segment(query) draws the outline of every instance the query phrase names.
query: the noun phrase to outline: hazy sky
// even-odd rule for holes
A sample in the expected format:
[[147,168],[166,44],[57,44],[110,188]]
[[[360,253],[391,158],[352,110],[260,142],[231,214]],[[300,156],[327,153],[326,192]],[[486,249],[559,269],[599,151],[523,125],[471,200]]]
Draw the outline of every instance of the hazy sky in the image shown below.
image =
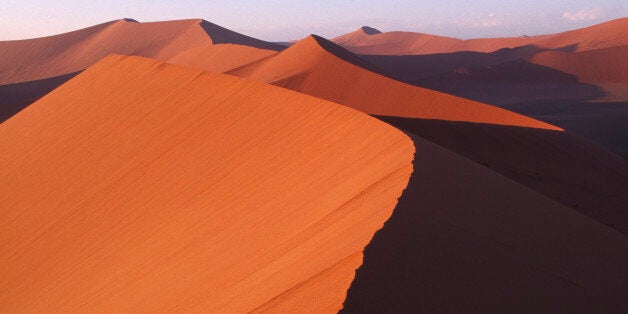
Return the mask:
[[462,38],[531,35],[557,32],[591,25],[616,18],[628,16],[628,0],[468,0],[389,0],[385,1],[377,0],[318,0],[314,1],[294,0],[219,0],[181,0],[175,1],[153,0],[0,0],[0,40],[20,39],[45,36],[69,31],[112,20],[128,17],[142,22],[161,20],[201,18],[239,32],[262,39],[275,41],[297,39],[313,33],[329,38],[354,30],[363,25],[368,25],[384,31],[403,30],[429,33]]

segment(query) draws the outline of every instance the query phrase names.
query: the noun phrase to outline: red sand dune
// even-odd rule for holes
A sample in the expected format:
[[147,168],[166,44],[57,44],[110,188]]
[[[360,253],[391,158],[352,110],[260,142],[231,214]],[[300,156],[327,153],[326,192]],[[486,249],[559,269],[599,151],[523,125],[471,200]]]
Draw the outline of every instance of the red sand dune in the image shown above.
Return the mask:
[[372,66],[334,44],[317,37],[309,37],[276,55],[227,73],[247,77],[281,86],[357,109],[370,114],[412,118],[409,124],[395,125],[402,129],[417,130],[416,134],[457,152],[545,195],[628,234],[628,215],[620,209],[628,202],[628,195],[622,192],[628,190],[628,162],[600,148],[561,132],[556,127],[494,107],[398,82],[366,70]]
[[92,65],[111,53],[145,56],[184,65],[222,72],[259,59],[275,52],[267,49],[282,50],[284,46],[265,42],[234,32],[200,19],[162,22],[140,23],[127,19],[111,22],[64,34],[41,38],[13,41],[0,41],[0,123],[63,83],[79,72]]
[[420,33],[397,31],[382,33],[373,33],[365,32],[363,27],[353,32],[332,39],[332,41],[357,54],[374,55],[407,55],[426,54],[445,53],[459,51],[470,51],[489,52],[508,47],[511,48],[526,45],[531,43],[539,38],[533,37],[500,38],[463,40],[455,38]]
[[[512,44],[499,44],[506,39],[484,39],[464,41],[464,45],[449,50],[475,50],[471,51],[450,51],[446,53],[411,55],[367,55],[359,56],[389,76],[410,84],[501,107],[558,126],[605,147],[623,156],[628,156],[628,144],[624,136],[628,131],[625,121],[628,115],[625,104],[628,100],[628,64],[625,60],[628,53],[628,17],[589,27],[538,38],[527,38],[525,45],[510,49]],[[384,34],[362,35],[373,40],[385,41]],[[351,47],[356,42],[347,44],[349,48],[359,52],[363,49],[379,49],[377,45],[360,47],[356,50]],[[439,48],[437,41],[428,41],[422,49]],[[408,45],[412,42],[412,34],[407,34],[401,43]],[[402,54],[394,51],[396,45],[391,45],[389,50],[380,53]],[[481,43],[482,50],[472,47],[472,43]],[[363,51],[367,53],[381,54],[377,51]],[[405,48],[404,53],[415,53]],[[490,53],[480,52],[496,50]]]
[[[411,139],[389,126],[343,106],[293,92],[229,76],[198,71],[138,57],[109,56],[0,126],[0,161],[12,166],[0,175],[0,216],[0,309],[7,312],[63,312],[94,311],[153,312],[293,312],[304,309],[318,313],[335,312],[343,306],[346,312],[427,310],[454,313],[462,310],[526,312],[591,312],[620,313],[628,308],[622,293],[627,290],[628,239],[617,232],[458,155],[410,134]],[[369,244],[362,264],[362,249],[395,208],[395,212]]]
[[554,49],[570,47],[576,51],[580,51],[619,46],[628,44],[628,18],[622,18],[585,28],[556,34],[539,36],[502,38],[486,38],[463,40],[452,38],[419,33],[405,32],[365,32],[363,28],[351,33],[334,38],[334,42],[357,54],[374,55],[415,55],[424,54],[447,53],[462,51],[490,52],[505,48],[513,48],[526,45],[533,45],[548,49]]
[[233,44],[208,44],[208,45],[196,47],[182,52],[165,61],[170,63],[216,72],[223,73],[264,58],[268,57],[277,53],[276,51],[272,50],[261,49],[249,46]]
[[605,89],[607,94],[604,98],[612,100],[628,101],[628,62],[626,62],[628,55],[628,45],[623,46],[599,49],[572,53],[573,52],[546,51],[535,55],[530,58],[530,62],[552,68],[575,76],[579,81],[594,84]]
[[176,21],[141,23],[130,20],[119,20],[60,35],[34,39],[0,42],[0,85],[36,80],[67,74],[85,69],[111,53],[145,56],[162,60],[167,60],[188,49],[213,43],[234,43],[269,49],[282,49],[283,47],[242,35],[200,19]]
[[411,173],[414,148],[410,139],[398,130],[354,110],[305,95],[243,79],[165,64],[156,60],[111,55],[0,125],[0,163],[8,166],[0,174],[0,312],[76,312],[97,310],[107,312],[246,312],[286,305],[318,312],[338,311],[357,267],[361,264],[363,247],[388,218]]
[[320,37],[310,36],[276,55],[227,72],[229,74],[245,77],[287,88],[352,107],[369,114],[379,115],[487,123],[522,126],[550,129],[559,129],[548,124],[492,106],[405,84],[367,70],[370,65],[338,46]]
[[560,48],[573,46],[574,52],[583,51],[628,45],[628,17],[625,17],[584,28],[555,34],[551,36],[538,41],[535,45],[546,48]]

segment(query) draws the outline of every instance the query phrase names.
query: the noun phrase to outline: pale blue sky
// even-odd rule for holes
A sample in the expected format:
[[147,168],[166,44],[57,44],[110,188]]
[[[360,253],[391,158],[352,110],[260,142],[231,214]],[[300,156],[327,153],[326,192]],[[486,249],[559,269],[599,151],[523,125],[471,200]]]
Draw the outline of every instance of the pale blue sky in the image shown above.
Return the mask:
[[357,1],[351,0],[320,0],[314,1],[292,0],[219,0],[182,0],[174,1],[152,0],[103,0],[99,1],[71,0],[0,0],[0,40],[20,39],[45,36],[69,31],[108,21],[127,17],[142,21],[201,18],[239,32],[266,40],[277,41],[302,38],[312,32],[329,38],[354,30],[363,25],[368,25],[384,31],[401,30],[430,33],[461,38],[531,35],[557,32],[591,25],[628,15],[628,1],[622,0],[479,0],[471,1],[457,0],[443,1],[421,0],[390,0],[386,1],[370,0]]

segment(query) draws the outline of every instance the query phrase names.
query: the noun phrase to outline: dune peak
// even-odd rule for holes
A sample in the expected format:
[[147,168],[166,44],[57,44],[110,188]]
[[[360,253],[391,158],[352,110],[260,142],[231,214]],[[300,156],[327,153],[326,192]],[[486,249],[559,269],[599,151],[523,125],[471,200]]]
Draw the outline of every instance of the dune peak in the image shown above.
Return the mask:
[[373,35],[380,34],[383,33],[379,30],[375,28],[368,26],[362,26],[359,30],[368,35]]

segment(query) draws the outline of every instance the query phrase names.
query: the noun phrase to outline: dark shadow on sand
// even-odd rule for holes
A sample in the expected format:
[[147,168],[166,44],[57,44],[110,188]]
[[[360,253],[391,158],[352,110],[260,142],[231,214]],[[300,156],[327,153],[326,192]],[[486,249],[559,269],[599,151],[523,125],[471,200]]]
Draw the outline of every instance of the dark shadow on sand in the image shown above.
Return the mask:
[[4,85],[0,85],[0,124],[53,90],[71,79],[80,73],[81,71],[72,73],[40,80]]
[[[569,168],[579,163],[564,160],[562,145],[554,147],[563,137],[562,133],[523,128],[386,117],[379,118],[405,131],[415,142],[414,172],[391,217],[375,235],[364,251],[364,260],[348,290],[342,313],[622,313],[628,309],[624,293],[628,287],[628,274],[622,265],[628,258],[628,247],[623,236],[499,175],[485,168],[491,168],[511,177],[525,176],[534,181],[552,181],[551,174],[531,172],[537,162],[548,168],[566,161],[571,164],[557,171],[582,171]],[[461,157],[435,152],[415,133],[476,160],[485,167]],[[513,154],[523,154],[516,162],[531,160],[529,167],[510,169],[508,164],[500,164],[498,160],[507,159]],[[530,145],[544,149],[527,156]],[[466,134],[459,141],[454,138]],[[535,141],[526,143],[528,137]]]
[[623,233],[628,235],[628,213],[625,209],[628,199],[628,161],[598,146],[570,133],[557,131],[490,124],[395,117],[378,117],[382,121],[444,147],[491,169],[550,198],[578,211]]

